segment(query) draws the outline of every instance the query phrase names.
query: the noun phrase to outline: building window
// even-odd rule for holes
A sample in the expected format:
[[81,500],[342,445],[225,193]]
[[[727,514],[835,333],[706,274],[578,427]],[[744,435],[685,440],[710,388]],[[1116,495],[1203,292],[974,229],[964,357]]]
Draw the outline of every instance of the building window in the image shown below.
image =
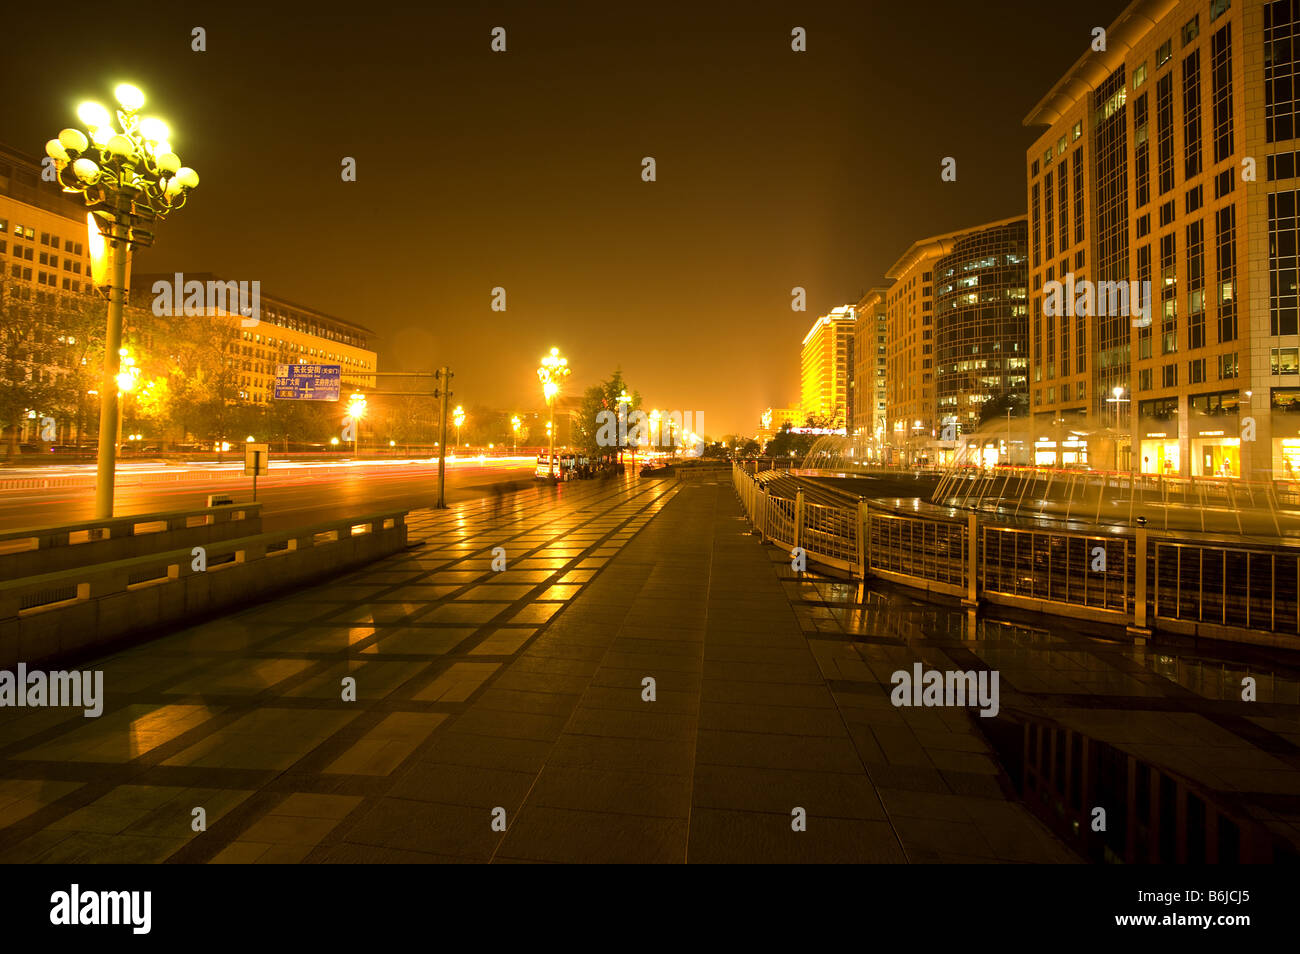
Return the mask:
[[1296,78],[1296,56],[1300,53],[1293,4],[1284,0],[1264,4],[1264,51],[1265,129],[1267,142],[1285,141],[1295,137],[1296,92],[1294,85]]
[[1153,372],[1151,368],[1139,369],[1138,376],[1138,380],[1139,390],[1144,391],[1148,391],[1152,389],[1153,383]]
[[1221,173],[1215,178],[1215,196],[1216,200],[1232,192],[1235,188],[1235,170],[1230,168]]
[[1231,353],[1226,353],[1219,356],[1219,377],[1222,379],[1234,379],[1238,377],[1238,357],[1236,352]]
[[1229,9],[1231,0],[1212,0],[1209,15],[1210,22],[1212,22]]
[[1189,349],[1204,347],[1206,343],[1204,297],[1205,276],[1204,271],[1204,226],[1200,219],[1188,224],[1186,228],[1186,242],[1188,298],[1188,337]]
[[1214,162],[1219,163],[1229,158],[1234,151],[1231,42],[1231,25],[1230,22],[1211,36],[1211,86]]
[[1201,100],[1199,58],[1199,49],[1195,51],[1183,60],[1182,71],[1184,130],[1184,150],[1185,178],[1191,179],[1202,171],[1201,122]]
[[1174,189],[1173,100],[1173,81],[1172,74],[1166,74],[1157,81],[1156,117],[1157,131],[1158,174],[1158,191],[1162,195]]
[[1162,366],[1162,388],[1172,388],[1178,386],[1178,368],[1177,364],[1170,364]]
[[1156,58],[1157,68],[1161,67],[1171,59],[1172,55],[1172,39],[1166,41],[1157,48]]
[[1143,93],[1134,100],[1135,185],[1135,207],[1139,208],[1147,204],[1150,198],[1148,125],[1148,105],[1147,94]]
[[1184,25],[1181,32],[1181,46],[1185,47],[1195,39],[1199,34],[1199,13]]
[[1134,70],[1133,75],[1132,89],[1135,91],[1142,86],[1146,79],[1147,75],[1147,67],[1145,62]]
[[1296,191],[1281,191],[1268,194],[1271,335],[1293,335],[1298,333],[1298,305],[1297,270],[1300,266],[1300,258],[1297,254],[1296,217]]
[[1192,385],[1203,383],[1206,379],[1206,360],[1203,358],[1189,361],[1188,366],[1188,383]]

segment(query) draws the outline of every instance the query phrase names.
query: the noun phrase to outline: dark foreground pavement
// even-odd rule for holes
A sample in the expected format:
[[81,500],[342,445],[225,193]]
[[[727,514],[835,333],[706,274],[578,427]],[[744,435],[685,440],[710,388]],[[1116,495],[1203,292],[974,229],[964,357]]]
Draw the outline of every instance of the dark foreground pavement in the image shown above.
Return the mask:
[[[412,537],[425,545],[338,580],[80,666],[104,671],[106,707],[98,720],[64,709],[0,710],[0,861],[87,862],[506,861],[607,862],[1071,860],[1072,856],[1031,815],[1004,795],[1005,781],[966,709],[896,709],[888,702],[889,674],[920,658],[903,642],[854,639],[815,601],[803,602],[783,556],[749,536],[730,485],[622,479],[516,494],[497,513],[489,500],[447,511],[412,514]],[[492,547],[504,547],[508,570],[492,570]],[[356,701],[344,701],[346,676],[355,680]],[[194,832],[196,808],[203,810],[207,830]]]

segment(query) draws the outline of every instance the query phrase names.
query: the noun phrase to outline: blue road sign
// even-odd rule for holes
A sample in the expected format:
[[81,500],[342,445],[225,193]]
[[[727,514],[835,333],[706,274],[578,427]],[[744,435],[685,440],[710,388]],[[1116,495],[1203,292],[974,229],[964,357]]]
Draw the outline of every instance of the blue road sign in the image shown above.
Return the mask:
[[340,397],[341,365],[299,364],[295,365],[277,364],[273,398],[295,400],[338,401]]

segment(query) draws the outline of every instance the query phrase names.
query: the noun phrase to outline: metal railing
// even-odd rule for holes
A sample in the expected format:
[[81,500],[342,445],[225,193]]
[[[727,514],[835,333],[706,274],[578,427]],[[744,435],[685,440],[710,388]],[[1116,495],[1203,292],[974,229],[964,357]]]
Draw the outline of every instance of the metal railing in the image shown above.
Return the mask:
[[1271,542],[1207,540],[1201,543],[1139,527],[1117,532],[1016,526],[994,513],[972,511],[962,514],[918,505],[916,511],[864,500],[842,505],[807,501],[801,489],[786,497],[790,483],[756,478],[739,465],[733,467],[733,482],[749,520],[764,539],[784,548],[802,547],[809,563],[844,571],[859,579],[874,575],[909,586],[960,597],[973,607],[979,600],[1124,625],[1143,635],[1153,626],[1176,632],[1300,649],[1300,547]]

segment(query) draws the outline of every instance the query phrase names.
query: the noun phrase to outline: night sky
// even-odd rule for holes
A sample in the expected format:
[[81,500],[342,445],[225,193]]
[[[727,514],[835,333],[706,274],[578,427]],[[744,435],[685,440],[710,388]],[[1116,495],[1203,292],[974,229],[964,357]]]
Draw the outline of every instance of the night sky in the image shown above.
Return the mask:
[[[358,3],[323,5],[137,5],[119,18],[110,6],[17,4],[6,10],[0,139],[33,155],[75,117],[75,104],[90,97],[110,105],[116,82],[133,82],[147,94],[145,110],[171,123],[173,148],[202,178],[187,207],[160,227],[157,247],[136,257],[137,271],[211,271],[373,328],[382,371],[452,366],[458,402],[514,410],[541,404],[534,368],[553,344],[570,357],[573,391],[621,369],[648,406],[703,412],[706,433],[753,432],[761,409],[798,398],[798,347],[814,315],[858,298],[915,238],[1025,212],[1024,151],[1037,133],[1020,125],[1025,114],[1126,5],[1120,1],[1078,4],[1039,0],[809,3],[528,3],[473,5]],[[790,311],[790,288],[808,289],[808,312]],[[957,157],[958,181],[939,181],[943,156]],[[508,52],[490,52],[491,29],[506,28]],[[807,29],[808,53],[789,49],[794,26]],[[506,288],[508,311],[490,311],[492,287]],[[657,182],[641,181],[643,156],[657,159]],[[194,26],[207,31],[207,52],[190,51]],[[341,181],[341,160],[357,161],[357,182]]]

